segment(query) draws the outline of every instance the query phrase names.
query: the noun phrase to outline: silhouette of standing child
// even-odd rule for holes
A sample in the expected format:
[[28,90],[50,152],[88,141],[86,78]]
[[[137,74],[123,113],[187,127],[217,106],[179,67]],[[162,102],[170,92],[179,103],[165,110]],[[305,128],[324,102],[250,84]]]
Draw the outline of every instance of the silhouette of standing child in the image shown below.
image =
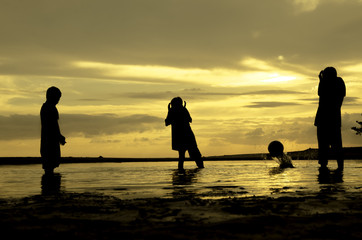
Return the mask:
[[194,160],[199,168],[204,168],[203,162],[201,158],[201,154],[197,146],[196,140],[193,132],[190,126],[192,119],[186,107],[186,101],[184,106],[181,97],[176,97],[171,100],[168,106],[168,114],[165,120],[165,125],[167,126],[171,124],[172,134],[172,149],[179,152],[179,156],[178,169],[183,170],[186,149],[188,151],[190,158]]
[[50,87],[46,93],[46,102],[42,106],[40,113],[41,119],[41,144],[40,151],[42,159],[42,166],[46,174],[53,174],[54,168],[58,167],[60,163],[61,154],[60,149],[60,144],[64,145],[66,143],[65,138],[61,133],[59,127],[58,122],[59,116],[58,111],[56,107],[61,97],[61,92],[58,88],[54,87]]
[[319,163],[322,168],[327,168],[330,147],[336,155],[338,166],[338,170],[343,170],[344,166],[344,162],[341,131],[341,109],[344,98],[346,94],[346,88],[343,79],[337,76],[337,72],[335,68],[331,67],[327,67],[319,73],[319,85],[318,90],[319,100],[319,104],[315,119],[315,125],[317,128],[317,135],[319,151]]

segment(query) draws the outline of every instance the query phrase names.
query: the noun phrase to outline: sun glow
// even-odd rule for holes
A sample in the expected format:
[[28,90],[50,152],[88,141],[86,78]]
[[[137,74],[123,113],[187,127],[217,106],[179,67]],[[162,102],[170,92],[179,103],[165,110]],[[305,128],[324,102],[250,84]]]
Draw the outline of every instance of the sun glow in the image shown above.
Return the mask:
[[271,78],[264,80],[261,81],[267,83],[284,82],[291,81],[296,79],[296,77],[290,76],[280,76],[277,74],[273,75],[275,76],[271,76]]
[[[215,68],[211,69],[187,68],[180,68],[167,66],[153,65],[132,65],[112,64],[97,62],[88,62],[80,61],[72,63],[75,67],[96,70],[105,76],[110,77],[128,79],[126,78],[140,79],[144,81],[158,79],[177,82],[188,82],[204,84],[215,86],[221,86],[225,87],[230,86],[264,85],[270,83],[291,81],[297,79],[297,74],[280,70],[268,64],[267,62],[251,58],[241,61],[242,69]],[[254,69],[249,69],[252,65]]]
[[343,67],[343,69],[342,70],[346,72],[355,73],[362,73],[362,63],[358,63],[360,64],[356,64]]

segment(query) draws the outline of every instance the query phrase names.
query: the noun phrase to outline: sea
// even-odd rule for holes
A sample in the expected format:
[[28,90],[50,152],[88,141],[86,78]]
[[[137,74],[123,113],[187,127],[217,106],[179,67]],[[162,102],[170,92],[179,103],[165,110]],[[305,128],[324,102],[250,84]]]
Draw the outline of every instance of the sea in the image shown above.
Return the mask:
[[22,165],[0,165],[0,198],[21,198],[44,194],[79,193],[92,193],[109,195],[122,199],[163,198],[190,198],[195,197],[207,199],[215,199],[235,197],[268,196],[306,196],[321,193],[330,193],[340,197],[347,193],[362,192],[362,160],[346,160],[344,172],[334,171],[337,167],[336,162],[332,160],[329,164],[330,171],[320,171],[317,160],[293,160],[294,168],[288,168],[282,169],[278,167],[278,163],[272,160],[244,160],[234,161],[204,161],[205,168],[197,169],[195,163],[189,161],[185,161],[185,172],[177,170],[177,162],[139,162],[101,163],[71,163],[61,164],[59,168],[56,167],[54,176],[45,176],[40,164]]

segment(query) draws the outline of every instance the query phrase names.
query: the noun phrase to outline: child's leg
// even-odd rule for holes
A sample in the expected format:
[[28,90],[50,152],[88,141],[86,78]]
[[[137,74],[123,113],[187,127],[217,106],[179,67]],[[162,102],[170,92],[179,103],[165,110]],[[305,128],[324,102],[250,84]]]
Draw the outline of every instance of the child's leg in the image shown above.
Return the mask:
[[52,175],[54,171],[54,168],[51,163],[53,163],[48,159],[50,158],[47,158],[43,157],[42,160],[42,167],[44,170],[45,174],[50,175]]
[[336,155],[338,165],[338,169],[341,170],[343,170],[344,166],[344,161],[342,139],[341,132],[340,128],[338,128],[334,130],[333,138],[332,140],[331,147],[334,152]]
[[44,170],[46,175],[53,175],[54,173],[54,168],[45,168]]
[[330,138],[329,133],[329,129],[328,129],[321,127],[317,127],[317,131],[318,147],[318,157],[319,161],[318,162],[321,166],[322,167],[327,167],[328,163],[329,142]]
[[178,169],[180,169],[180,170],[184,169],[183,167],[185,158],[185,154],[186,150],[179,150],[179,156]]

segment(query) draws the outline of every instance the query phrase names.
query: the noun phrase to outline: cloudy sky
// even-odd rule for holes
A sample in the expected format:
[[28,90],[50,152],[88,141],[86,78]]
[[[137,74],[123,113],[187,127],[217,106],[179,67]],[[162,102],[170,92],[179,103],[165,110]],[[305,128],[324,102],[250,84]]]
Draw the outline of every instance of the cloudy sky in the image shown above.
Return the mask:
[[276,138],[284,143],[286,151],[303,150],[310,147],[317,148],[316,131],[313,123],[318,101],[317,91],[319,70],[333,65],[346,83],[347,93],[342,110],[344,146],[362,146],[362,136],[356,136],[350,128],[357,125],[354,121],[362,119],[362,81],[362,0],[123,0],[36,0],[28,1],[0,0],[0,156],[39,156],[40,130],[39,112],[48,87],[55,86],[61,89],[63,95],[58,107],[62,132],[67,138],[67,143],[62,149],[63,156],[116,157],[178,157],[177,152],[171,151],[171,128],[164,126],[168,103],[174,96],[181,96],[185,101],[193,119],[192,126],[202,154],[206,156],[243,153],[266,152],[268,143]]

